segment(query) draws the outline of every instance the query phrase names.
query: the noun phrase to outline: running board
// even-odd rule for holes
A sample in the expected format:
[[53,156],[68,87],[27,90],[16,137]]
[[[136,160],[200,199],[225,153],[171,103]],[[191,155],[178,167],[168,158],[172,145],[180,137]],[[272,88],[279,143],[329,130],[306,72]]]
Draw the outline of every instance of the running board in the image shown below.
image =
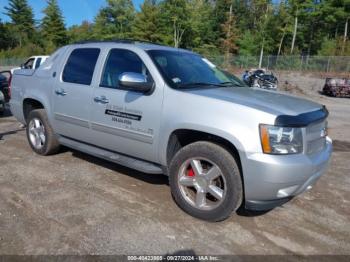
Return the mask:
[[145,161],[137,159],[121,154],[113,152],[97,147],[77,141],[64,137],[60,136],[58,139],[60,143],[65,146],[69,147],[96,157],[104,159],[138,171],[150,174],[162,174],[164,173],[161,166]]

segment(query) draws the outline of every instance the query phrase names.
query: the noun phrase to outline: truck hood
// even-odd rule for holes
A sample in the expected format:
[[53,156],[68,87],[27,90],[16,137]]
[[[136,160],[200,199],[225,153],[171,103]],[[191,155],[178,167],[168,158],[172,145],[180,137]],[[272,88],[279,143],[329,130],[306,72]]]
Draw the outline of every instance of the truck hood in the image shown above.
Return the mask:
[[293,116],[321,109],[322,105],[308,100],[285,94],[274,91],[270,91],[259,89],[244,87],[225,87],[223,88],[193,89],[188,92],[197,95],[221,100],[254,108],[258,110],[277,115],[289,115]]

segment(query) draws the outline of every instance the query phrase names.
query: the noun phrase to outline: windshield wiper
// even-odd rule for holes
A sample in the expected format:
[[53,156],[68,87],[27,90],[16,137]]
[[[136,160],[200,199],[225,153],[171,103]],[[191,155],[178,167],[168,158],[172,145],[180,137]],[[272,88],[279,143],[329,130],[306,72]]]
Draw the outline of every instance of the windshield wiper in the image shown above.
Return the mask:
[[237,87],[241,87],[242,85],[237,84],[239,83],[230,82],[232,81],[228,81],[226,82],[222,82],[221,81],[220,86],[226,87],[233,86]]
[[220,83],[219,84],[217,83],[213,83],[199,82],[194,82],[192,83],[178,84],[179,87],[184,87],[201,86],[208,86],[223,87],[228,86]]

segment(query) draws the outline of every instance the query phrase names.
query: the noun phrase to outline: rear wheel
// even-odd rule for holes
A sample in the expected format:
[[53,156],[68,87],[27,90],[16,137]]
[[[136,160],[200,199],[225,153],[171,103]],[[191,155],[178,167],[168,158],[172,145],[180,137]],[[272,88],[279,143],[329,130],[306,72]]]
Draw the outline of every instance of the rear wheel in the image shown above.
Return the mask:
[[29,143],[33,151],[41,155],[48,155],[56,153],[59,149],[59,143],[49,123],[46,113],[44,109],[37,109],[30,112],[28,118],[26,129],[27,137]]
[[223,220],[230,216],[241,204],[242,200],[242,183],[239,169],[233,156],[227,150],[216,144],[208,142],[196,142],[185,147],[179,150],[170,163],[169,176],[171,191],[175,201],[184,211],[193,216],[204,220],[213,221],[218,221]]

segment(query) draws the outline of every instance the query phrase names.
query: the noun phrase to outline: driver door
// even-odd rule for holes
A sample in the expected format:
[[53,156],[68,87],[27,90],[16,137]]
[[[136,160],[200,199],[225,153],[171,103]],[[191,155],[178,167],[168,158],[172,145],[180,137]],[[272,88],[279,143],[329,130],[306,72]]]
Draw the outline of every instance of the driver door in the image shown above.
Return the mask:
[[145,94],[138,92],[127,90],[123,90],[119,85],[118,81],[120,75],[127,72],[140,73],[146,76],[149,81],[154,81],[144,62],[136,52],[125,49],[114,49],[109,49],[106,59],[104,67],[101,74],[99,86],[95,86],[93,92],[93,102],[91,114],[91,124],[92,134],[97,145],[112,151],[141,158],[150,161],[157,161],[157,141],[159,136],[160,120],[163,96],[162,87],[160,83],[154,82],[154,91],[150,94]]

